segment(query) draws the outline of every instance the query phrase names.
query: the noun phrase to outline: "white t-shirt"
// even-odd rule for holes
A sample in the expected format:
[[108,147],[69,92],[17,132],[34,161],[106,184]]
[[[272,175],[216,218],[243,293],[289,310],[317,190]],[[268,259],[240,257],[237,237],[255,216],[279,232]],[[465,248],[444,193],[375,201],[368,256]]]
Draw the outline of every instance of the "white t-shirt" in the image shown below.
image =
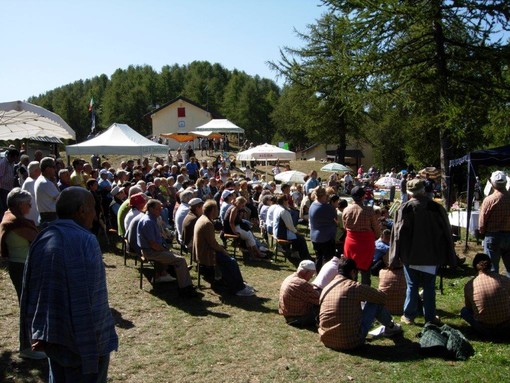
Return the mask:
[[39,213],[56,213],[56,201],[60,193],[60,192],[56,185],[42,175],[38,177],[35,183],[35,198],[37,206]]

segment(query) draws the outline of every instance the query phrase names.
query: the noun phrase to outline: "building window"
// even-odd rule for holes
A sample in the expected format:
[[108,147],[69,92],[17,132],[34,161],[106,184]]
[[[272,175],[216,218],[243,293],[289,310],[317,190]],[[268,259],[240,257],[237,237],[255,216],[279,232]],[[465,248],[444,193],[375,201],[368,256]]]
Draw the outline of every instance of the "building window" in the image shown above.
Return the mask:
[[178,107],[177,110],[178,114],[178,118],[182,118],[186,117],[185,111],[185,107]]

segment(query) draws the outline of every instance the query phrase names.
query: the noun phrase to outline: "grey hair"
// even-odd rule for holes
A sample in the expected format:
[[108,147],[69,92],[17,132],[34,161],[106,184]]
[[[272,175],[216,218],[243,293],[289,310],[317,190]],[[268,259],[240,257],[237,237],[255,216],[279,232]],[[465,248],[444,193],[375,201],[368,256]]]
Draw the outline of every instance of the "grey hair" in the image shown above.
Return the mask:
[[27,202],[31,202],[32,198],[31,194],[29,192],[18,187],[14,188],[8,193],[7,198],[7,206],[12,212],[12,210],[17,208],[18,207],[23,203]]
[[69,170],[66,168],[62,169],[60,169],[58,174],[59,176],[59,177],[63,175],[64,174],[70,174]]
[[39,161],[31,161],[28,165],[27,170],[30,176],[32,175],[35,170],[40,169],[40,165]]
[[128,192],[128,196],[129,198],[133,195],[139,193],[143,193],[143,192],[142,188],[138,185],[131,186]]

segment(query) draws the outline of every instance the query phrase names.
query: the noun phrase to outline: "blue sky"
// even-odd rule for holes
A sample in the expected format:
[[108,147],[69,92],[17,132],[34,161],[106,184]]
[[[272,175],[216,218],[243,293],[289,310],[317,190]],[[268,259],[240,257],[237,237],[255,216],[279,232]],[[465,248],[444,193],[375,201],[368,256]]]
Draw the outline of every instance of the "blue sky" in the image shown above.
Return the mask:
[[0,30],[3,42],[0,63],[0,102],[24,100],[33,95],[38,95],[61,85],[103,74],[110,76],[117,68],[126,68],[130,65],[148,64],[158,71],[166,64],[187,64],[197,59],[221,64],[229,70],[238,69],[252,75],[258,75],[276,80],[275,73],[269,70],[265,62],[279,59],[279,48],[286,46],[299,47],[304,43],[294,34],[294,28],[301,32],[306,32],[306,26],[313,23],[325,10],[318,0],[125,0],[84,1],[73,0],[0,0],[2,19]]

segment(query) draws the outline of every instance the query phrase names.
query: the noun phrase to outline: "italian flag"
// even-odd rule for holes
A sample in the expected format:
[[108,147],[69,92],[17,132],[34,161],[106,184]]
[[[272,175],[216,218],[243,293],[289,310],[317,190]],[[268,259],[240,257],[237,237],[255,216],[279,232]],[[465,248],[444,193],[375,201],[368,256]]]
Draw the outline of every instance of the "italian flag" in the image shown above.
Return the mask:
[[89,109],[88,107],[89,112],[91,112],[93,108],[94,102],[93,98],[91,98],[89,105]]

